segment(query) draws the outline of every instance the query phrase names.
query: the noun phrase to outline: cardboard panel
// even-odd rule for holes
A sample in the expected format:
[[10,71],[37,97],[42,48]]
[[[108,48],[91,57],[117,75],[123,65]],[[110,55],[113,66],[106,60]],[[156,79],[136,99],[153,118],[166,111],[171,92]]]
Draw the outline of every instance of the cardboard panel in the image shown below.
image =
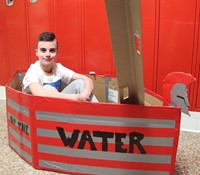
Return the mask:
[[112,77],[101,76],[93,75],[86,75],[93,80],[94,88],[93,92],[97,98],[99,102],[116,103],[120,103],[119,96],[119,91],[118,82],[116,78]]
[[[142,59],[142,47],[141,30],[140,1],[136,0],[123,0],[125,1],[117,0],[105,0],[107,14],[108,18],[110,33],[112,44],[112,48],[115,62],[116,70],[120,92],[120,102],[123,103],[144,104],[144,89],[143,82]],[[127,96],[123,95],[127,93]]]

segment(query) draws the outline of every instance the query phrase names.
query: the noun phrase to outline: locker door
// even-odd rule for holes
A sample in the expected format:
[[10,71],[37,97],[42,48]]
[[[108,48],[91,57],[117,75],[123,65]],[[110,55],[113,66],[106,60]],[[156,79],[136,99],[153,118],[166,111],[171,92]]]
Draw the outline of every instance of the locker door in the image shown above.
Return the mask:
[[85,48],[84,52],[85,60],[84,59],[85,69],[88,71],[94,71],[100,74],[104,74],[115,75],[115,70],[114,61],[112,53],[110,37],[108,27],[107,18],[105,8],[104,0],[84,0],[83,9],[84,10],[83,15],[84,26],[83,30],[84,34],[83,42],[85,43]]
[[36,61],[37,59],[36,55],[35,54],[36,44],[38,36],[41,32],[49,31],[53,31],[54,30],[53,21],[54,23],[53,12],[53,5],[52,0],[39,0],[35,3],[32,3],[28,0],[26,0],[27,12],[27,19],[28,35],[29,41],[28,40],[29,49],[29,54],[30,62],[32,63]]
[[196,62],[195,66],[197,67],[195,67],[196,73],[195,75],[196,79],[195,88],[193,90],[192,95],[193,95],[191,100],[193,100],[192,106],[194,110],[200,111],[200,15],[199,17],[200,13],[200,3],[199,1],[197,13],[198,16],[197,20],[198,20],[197,24],[198,28],[197,37],[198,35],[197,40],[197,47],[198,45],[197,49]]
[[146,0],[141,0],[141,9],[142,15],[141,13],[142,19],[142,46],[143,66],[143,70],[144,82],[145,88],[147,88],[151,90],[154,90],[154,73],[156,66],[156,62],[155,51],[157,48],[155,44],[156,44],[155,36],[156,38],[157,34],[155,28],[156,30],[157,21],[156,14],[158,10],[157,1],[155,0],[150,0],[152,1]]
[[15,73],[17,69],[24,69],[27,67],[28,63],[27,42],[27,34],[25,8],[25,1],[23,0],[15,0],[11,6],[7,5],[5,7],[5,14],[6,30],[5,37],[7,46],[6,51],[8,55],[8,58],[10,73],[13,74]]
[[5,1],[0,1],[0,76],[1,74],[0,79],[0,85],[3,85],[8,82],[8,80],[10,76],[8,61],[7,52],[6,44],[5,31],[6,27],[5,29]]
[[162,95],[162,86],[164,77],[169,73],[175,71],[181,71],[191,73],[192,66],[194,37],[194,26],[195,16],[196,0],[192,0],[188,1],[188,0],[177,1],[171,0],[165,1],[160,1],[160,17],[159,40],[158,64],[157,79],[157,92]]
[[56,61],[60,62],[67,67],[79,72],[83,72],[82,59],[83,59],[82,52],[84,44],[82,41],[82,32],[81,14],[82,16],[81,9],[81,2],[80,0],[76,0],[60,1],[55,0],[55,29],[57,34],[59,45],[59,53],[58,60]]
[[[198,62],[199,67],[198,65],[198,71],[197,80],[196,84],[197,82],[197,90],[194,94],[193,92],[193,98],[194,98],[196,102],[194,107],[192,108],[199,111],[200,111],[200,59]],[[200,48],[199,46],[199,51],[198,58],[200,58]]]

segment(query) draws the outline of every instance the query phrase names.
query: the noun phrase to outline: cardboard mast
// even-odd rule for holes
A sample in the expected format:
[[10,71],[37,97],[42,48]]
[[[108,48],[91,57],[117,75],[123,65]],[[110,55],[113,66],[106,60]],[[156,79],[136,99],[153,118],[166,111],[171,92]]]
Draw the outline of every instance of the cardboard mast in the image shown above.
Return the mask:
[[144,105],[144,85],[143,81],[142,58],[142,50],[141,27],[140,1],[141,0],[105,0],[105,3],[108,20],[109,26],[113,52],[114,56],[116,71],[120,93],[120,102],[128,104],[137,104]]

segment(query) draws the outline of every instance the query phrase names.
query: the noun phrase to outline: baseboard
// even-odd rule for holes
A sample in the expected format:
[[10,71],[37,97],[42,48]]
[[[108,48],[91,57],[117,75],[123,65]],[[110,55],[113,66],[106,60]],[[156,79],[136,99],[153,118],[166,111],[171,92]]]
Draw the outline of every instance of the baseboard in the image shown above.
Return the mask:
[[195,132],[200,133],[200,112],[196,112],[190,111],[190,114],[191,116],[186,115],[182,113],[181,118],[181,130],[184,131]]
[[2,100],[6,100],[6,97],[5,86],[0,86],[0,99]]
[[[196,112],[190,111],[191,116],[188,116],[182,113],[181,118],[181,130],[184,131],[195,132],[200,133],[200,112]],[[5,86],[0,86],[0,99],[2,100],[6,100],[6,97]]]

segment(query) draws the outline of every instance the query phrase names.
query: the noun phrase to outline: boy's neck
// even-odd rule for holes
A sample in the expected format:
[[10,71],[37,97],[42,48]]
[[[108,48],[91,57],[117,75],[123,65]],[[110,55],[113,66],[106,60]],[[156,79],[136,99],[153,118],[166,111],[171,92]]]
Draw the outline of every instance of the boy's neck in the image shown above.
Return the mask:
[[52,75],[53,73],[53,68],[52,67],[48,69],[49,68],[44,68],[41,66],[40,66],[45,75]]

